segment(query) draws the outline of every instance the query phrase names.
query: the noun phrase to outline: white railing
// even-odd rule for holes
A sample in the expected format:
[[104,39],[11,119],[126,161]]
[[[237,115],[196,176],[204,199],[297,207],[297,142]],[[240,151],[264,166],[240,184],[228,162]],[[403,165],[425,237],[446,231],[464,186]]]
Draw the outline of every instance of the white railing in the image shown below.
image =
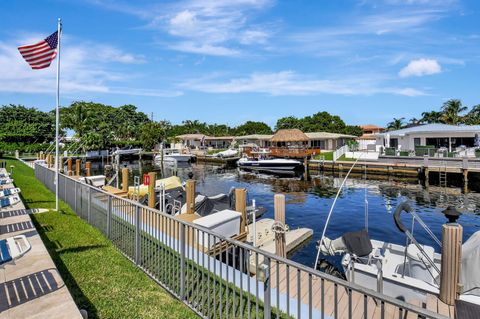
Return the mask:
[[333,161],[335,161],[342,156],[347,152],[349,151],[348,145],[345,145],[339,148],[335,151],[333,153]]

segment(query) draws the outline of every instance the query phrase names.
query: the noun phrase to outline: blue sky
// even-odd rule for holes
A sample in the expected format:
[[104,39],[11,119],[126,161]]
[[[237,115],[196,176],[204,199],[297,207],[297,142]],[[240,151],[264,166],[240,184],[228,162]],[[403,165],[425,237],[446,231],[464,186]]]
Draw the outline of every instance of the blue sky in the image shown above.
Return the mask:
[[343,0],[280,1],[270,0],[127,1],[108,0],[70,1],[7,1],[0,2],[0,104],[17,103],[49,110],[55,106],[55,67],[38,71],[30,70],[15,48],[20,45],[35,43],[55,30],[57,17],[63,18],[61,104],[66,105],[76,100],[95,101],[112,105],[133,104],[156,119],[167,119],[175,123],[190,119],[236,125],[248,120],[262,120],[273,126],[277,118],[290,115],[303,116],[324,110],[339,115],[349,124],[373,123],[383,125],[394,117],[420,117],[421,112],[439,108],[447,98],[460,98],[467,107],[479,103],[480,45],[480,2],[453,0]]

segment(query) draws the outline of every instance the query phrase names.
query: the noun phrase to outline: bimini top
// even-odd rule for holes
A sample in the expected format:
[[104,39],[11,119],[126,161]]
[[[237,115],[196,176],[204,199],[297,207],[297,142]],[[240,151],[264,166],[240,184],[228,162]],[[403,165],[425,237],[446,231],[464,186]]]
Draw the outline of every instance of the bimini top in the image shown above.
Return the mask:
[[391,136],[400,135],[398,136],[407,135],[413,133],[432,133],[443,132],[447,133],[452,132],[463,132],[476,133],[480,133],[480,125],[452,125],[437,123],[433,124],[428,124],[415,126],[398,130],[390,131],[379,134],[377,135],[384,136],[388,134]]

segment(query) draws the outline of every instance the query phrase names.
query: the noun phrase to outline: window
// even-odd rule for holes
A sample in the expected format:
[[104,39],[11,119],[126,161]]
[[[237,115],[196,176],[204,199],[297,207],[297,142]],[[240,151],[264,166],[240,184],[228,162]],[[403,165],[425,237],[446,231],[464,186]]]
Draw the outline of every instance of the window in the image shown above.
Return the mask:
[[419,138],[414,138],[414,146],[420,146],[421,144],[421,139]]
[[393,148],[398,148],[398,138],[391,138],[390,141],[390,147]]

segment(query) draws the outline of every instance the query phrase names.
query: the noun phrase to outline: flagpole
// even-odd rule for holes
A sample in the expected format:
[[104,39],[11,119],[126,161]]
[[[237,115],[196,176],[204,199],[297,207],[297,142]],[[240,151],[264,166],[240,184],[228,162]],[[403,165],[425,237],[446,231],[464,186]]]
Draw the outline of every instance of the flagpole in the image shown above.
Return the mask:
[[60,43],[61,35],[61,20],[62,19],[58,18],[57,31],[57,62],[56,85],[57,83],[56,102],[56,124],[55,128],[56,132],[55,137],[55,148],[56,146],[55,155],[56,156],[55,163],[55,184],[56,206],[56,211],[59,212],[59,200],[58,196],[59,192],[59,169],[60,165],[59,160],[59,118],[60,96],[60,49],[61,41]]

